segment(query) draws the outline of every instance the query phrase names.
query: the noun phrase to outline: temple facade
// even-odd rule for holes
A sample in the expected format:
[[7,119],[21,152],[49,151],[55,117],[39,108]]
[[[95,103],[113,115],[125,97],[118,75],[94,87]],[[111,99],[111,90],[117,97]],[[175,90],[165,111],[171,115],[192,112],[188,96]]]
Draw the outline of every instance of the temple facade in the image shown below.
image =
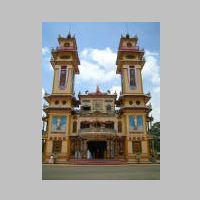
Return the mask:
[[109,159],[122,160],[128,163],[137,163],[139,158],[139,162],[146,163],[150,162],[150,157],[153,151],[153,139],[149,132],[153,118],[149,114],[152,109],[149,103],[150,98],[150,94],[143,94],[143,88],[141,71],[145,63],[144,54],[144,49],[140,49],[137,45],[138,40],[137,36],[131,37],[129,35],[121,36],[116,61],[116,73],[121,75],[121,91],[118,98],[116,92],[112,94],[109,90],[103,93],[97,85],[96,91],[91,92],[87,91],[84,94],[78,93],[78,97],[75,96],[74,85],[75,76],[79,74],[79,67],[80,63],[78,55],[77,46],[75,37],[69,34],[65,37],[59,36],[58,39],[59,46],[51,51],[52,57],[50,62],[54,70],[54,76],[52,90],[51,94],[45,93],[44,98],[48,103],[42,107],[45,114],[43,117],[43,133],[42,137],[43,163],[47,162],[52,154],[56,159],[56,163],[67,163],[74,159]]

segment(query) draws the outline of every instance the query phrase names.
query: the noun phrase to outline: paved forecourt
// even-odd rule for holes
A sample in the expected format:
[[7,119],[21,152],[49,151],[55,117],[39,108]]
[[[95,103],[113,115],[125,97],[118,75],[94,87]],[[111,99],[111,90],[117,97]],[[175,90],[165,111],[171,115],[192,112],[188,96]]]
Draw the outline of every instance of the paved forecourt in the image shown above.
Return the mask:
[[42,169],[42,179],[45,180],[160,180],[160,165],[158,164],[142,164],[130,165],[110,166],[79,166],[75,165],[73,166],[61,164],[50,165],[48,164],[43,164]]

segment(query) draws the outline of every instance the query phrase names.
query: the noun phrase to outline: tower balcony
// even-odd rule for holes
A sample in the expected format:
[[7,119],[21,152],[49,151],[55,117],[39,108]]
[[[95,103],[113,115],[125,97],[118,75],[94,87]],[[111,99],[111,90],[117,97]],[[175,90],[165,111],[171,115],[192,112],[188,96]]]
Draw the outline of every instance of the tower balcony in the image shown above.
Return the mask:
[[78,131],[78,133],[116,133],[118,132],[114,129],[108,128],[99,127],[101,128],[83,128]]
[[148,113],[152,111],[152,105],[150,104],[148,105],[125,105],[120,107],[120,111],[125,110],[143,110],[147,112]]
[[139,50],[139,46],[135,46],[129,47],[125,46],[121,46],[120,45],[119,50],[131,50],[132,51],[133,50],[138,51]]
[[120,46],[118,50],[119,51],[129,51],[140,52],[144,52],[144,51],[143,47],[141,50],[139,47],[139,46],[128,47],[126,46]]
[[105,116],[103,115],[111,116],[115,115],[115,111],[114,110],[112,111],[96,111],[92,110],[88,111],[81,110],[79,113],[79,114],[84,116],[85,115],[91,116],[89,115],[94,116],[98,116],[100,115]]
[[55,50],[53,47],[51,51],[52,53],[57,52],[62,52],[65,51],[63,52],[68,51],[76,51],[77,49],[75,47],[71,46],[67,47],[57,47]]
[[64,111],[68,110],[72,111],[74,109],[68,105],[43,105],[43,111],[46,113],[48,113],[49,110],[66,110]]

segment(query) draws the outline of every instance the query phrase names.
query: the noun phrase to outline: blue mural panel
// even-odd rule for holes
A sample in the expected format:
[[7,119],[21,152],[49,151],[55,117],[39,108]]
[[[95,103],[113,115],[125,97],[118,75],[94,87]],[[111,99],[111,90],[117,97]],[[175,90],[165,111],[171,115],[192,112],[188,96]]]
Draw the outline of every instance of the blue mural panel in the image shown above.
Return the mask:
[[142,116],[129,116],[129,127],[130,131],[132,129],[138,130],[136,129],[143,129],[143,120]]
[[135,121],[134,116],[129,116],[129,128],[131,129],[135,129]]
[[144,128],[143,127],[143,121],[142,116],[137,116],[137,127],[140,129]]
[[66,120],[67,122],[66,116],[53,116],[52,119],[52,131],[61,132],[65,132],[66,128]]

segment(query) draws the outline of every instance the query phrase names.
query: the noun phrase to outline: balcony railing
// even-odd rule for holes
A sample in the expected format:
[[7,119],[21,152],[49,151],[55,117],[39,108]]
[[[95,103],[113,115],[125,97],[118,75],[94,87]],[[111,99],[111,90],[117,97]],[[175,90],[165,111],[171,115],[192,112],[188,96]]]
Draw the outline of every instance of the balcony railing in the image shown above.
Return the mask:
[[144,52],[144,51],[143,47],[141,50],[139,47],[139,46],[132,47],[128,47],[124,46],[124,48],[122,45],[120,48],[119,46],[119,51],[135,51]]
[[137,51],[139,50],[139,47],[138,46],[130,47],[125,46],[121,46],[120,48],[119,46],[119,50],[132,50],[130,51],[134,50]]
[[107,114],[111,115],[115,113],[114,110],[110,111],[101,110],[101,111],[92,110],[86,111],[82,110],[81,109],[80,114],[84,115],[91,114]]
[[57,47],[55,50],[53,47],[52,52],[60,51],[63,51],[76,50],[74,47]]
[[93,132],[97,132],[100,133],[98,132],[103,133],[111,133],[109,132],[114,133],[116,133],[116,130],[115,129],[107,128],[83,128],[81,129],[77,132],[82,133],[86,133],[90,132],[89,133]]
[[43,109],[50,108],[72,108],[68,105],[43,105]]

